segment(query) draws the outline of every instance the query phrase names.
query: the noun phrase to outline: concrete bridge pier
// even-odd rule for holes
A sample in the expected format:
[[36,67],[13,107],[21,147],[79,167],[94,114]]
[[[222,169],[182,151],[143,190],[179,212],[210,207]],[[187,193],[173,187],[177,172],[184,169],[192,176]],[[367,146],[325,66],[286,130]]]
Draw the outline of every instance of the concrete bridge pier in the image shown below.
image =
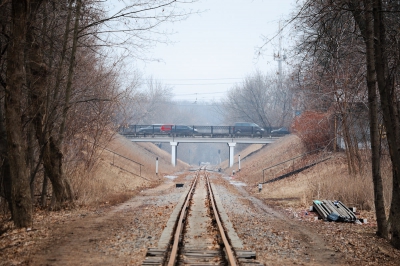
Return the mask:
[[234,148],[236,145],[236,143],[232,142],[234,143],[227,143],[229,147],[229,167],[232,167],[234,163]]
[[177,142],[170,142],[171,148],[171,162],[173,166],[176,166],[177,160],[177,147],[179,143]]

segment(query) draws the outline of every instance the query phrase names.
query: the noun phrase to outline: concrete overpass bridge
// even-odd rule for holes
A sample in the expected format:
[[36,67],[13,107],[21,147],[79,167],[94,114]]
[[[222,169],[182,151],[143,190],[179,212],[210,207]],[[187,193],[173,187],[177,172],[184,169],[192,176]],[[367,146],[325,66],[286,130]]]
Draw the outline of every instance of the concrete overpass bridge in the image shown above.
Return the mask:
[[[277,134],[265,133],[261,135],[259,134],[254,134],[250,131],[246,133],[242,132],[239,134],[235,134],[231,126],[193,126],[189,127],[194,131],[184,133],[175,131],[163,132],[153,126],[153,128],[149,128],[149,126],[142,126],[135,125],[126,127],[119,130],[119,133],[128,139],[133,142],[171,143],[171,162],[173,166],[176,166],[177,158],[177,148],[180,143],[226,143],[229,149],[229,167],[233,166],[234,162],[234,149],[237,143],[246,144],[267,144],[272,143],[281,137],[283,135]],[[147,127],[149,131],[139,130]]]

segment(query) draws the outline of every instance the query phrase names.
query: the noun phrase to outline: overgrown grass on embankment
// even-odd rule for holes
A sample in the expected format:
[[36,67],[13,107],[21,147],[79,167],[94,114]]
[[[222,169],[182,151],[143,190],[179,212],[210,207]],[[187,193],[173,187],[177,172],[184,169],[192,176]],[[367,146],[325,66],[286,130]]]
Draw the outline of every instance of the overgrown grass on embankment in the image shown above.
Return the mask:
[[[344,152],[330,153],[321,152],[309,155],[294,160],[288,160],[290,159],[305,153],[305,149],[301,143],[300,139],[294,135],[290,135],[285,137],[274,143],[266,146],[249,156],[241,160],[241,171],[234,176],[235,179],[239,179],[248,184],[247,188],[253,193],[258,193],[257,187],[258,183],[272,179],[296,169],[303,167],[310,164],[317,163],[313,166],[299,173],[295,174],[274,182],[263,184],[263,188],[259,196],[271,204],[286,207],[302,207],[306,208],[311,205],[313,200],[317,199],[321,199],[339,200],[349,206],[355,206],[360,209],[369,210],[373,209],[373,187],[369,151],[362,151],[361,155],[362,165],[360,173],[354,176],[348,175],[346,157]],[[389,158],[385,157],[385,160],[382,165],[382,173],[384,184],[385,201],[388,203],[391,195],[390,167]],[[237,162],[233,167],[226,170],[228,174],[234,170],[238,170]],[[265,170],[263,176],[263,169],[276,165],[287,160],[289,161],[278,166]],[[249,155],[252,149],[250,145],[247,152]],[[259,149],[256,145],[254,149]]]
[[[77,197],[76,204],[83,205],[116,204],[127,200],[144,188],[156,186],[165,174],[170,174],[188,168],[188,165],[178,160],[177,167],[171,166],[171,158],[170,154],[151,143],[134,143],[123,137],[118,135],[106,146],[107,150],[102,150],[99,155],[99,158],[91,170],[80,169],[71,176],[71,183]],[[158,175],[156,175],[156,159],[158,156]]]

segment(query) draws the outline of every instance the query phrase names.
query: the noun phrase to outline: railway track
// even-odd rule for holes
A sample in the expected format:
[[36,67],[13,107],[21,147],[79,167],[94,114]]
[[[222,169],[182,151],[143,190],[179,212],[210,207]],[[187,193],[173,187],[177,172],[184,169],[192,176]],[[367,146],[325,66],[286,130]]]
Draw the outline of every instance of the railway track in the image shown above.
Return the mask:
[[223,220],[217,206],[209,176],[205,168],[198,169],[195,175],[181,207],[174,220],[174,229],[169,238],[169,243],[162,248],[151,248],[147,250],[146,258],[141,265],[156,265],[171,266],[178,265],[239,265],[243,266],[248,265],[263,265],[255,260],[256,258],[255,252],[234,248],[231,243],[229,232],[223,224]]

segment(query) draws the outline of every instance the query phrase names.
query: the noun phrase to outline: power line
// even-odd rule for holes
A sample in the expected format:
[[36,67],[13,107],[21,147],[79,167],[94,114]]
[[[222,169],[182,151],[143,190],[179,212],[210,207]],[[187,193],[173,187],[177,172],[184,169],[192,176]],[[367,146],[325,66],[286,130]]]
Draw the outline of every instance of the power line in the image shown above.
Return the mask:
[[[155,79],[158,80],[229,80],[238,79],[242,80],[244,78],[213,78],[207,79],[209,78],[197,79],[192,79],[186,78],[188,79],[184,78],[186,79]],[[145,80],[153,80],[151,79],[142,79]]]
[[[207,79],[209,78],[205,78],[203,79],[157,79],[155,80],[160,81],[170,86],[205,86],[224,85],[232,85],[243,82],[243,78],[213,78]],[[224,80],[239,80],[237,81],[227,82],[207,83],[179,83],[179,81],[222,81]],[[144,80],[153,80],[151,79],[141,79]],[[169,81],[171,82],[173,83],[169,83]]]
[[186,85],[184,86],[191,85],[199,86],[210,85],[220,85],[235,84],[233,83],[199,83],[195,84],[167,84],[173,86],[177,86]]
[[202,93],[195,93],[179,94],[174,94],[175,96],[180,95],[178,96],[187,95],[194,95],[192,96],[199,95],[204,95],[213,94],[217,94],[226,93],[226,91],[223,91],[219,92],[214,92],[204,93],[206,92]]

